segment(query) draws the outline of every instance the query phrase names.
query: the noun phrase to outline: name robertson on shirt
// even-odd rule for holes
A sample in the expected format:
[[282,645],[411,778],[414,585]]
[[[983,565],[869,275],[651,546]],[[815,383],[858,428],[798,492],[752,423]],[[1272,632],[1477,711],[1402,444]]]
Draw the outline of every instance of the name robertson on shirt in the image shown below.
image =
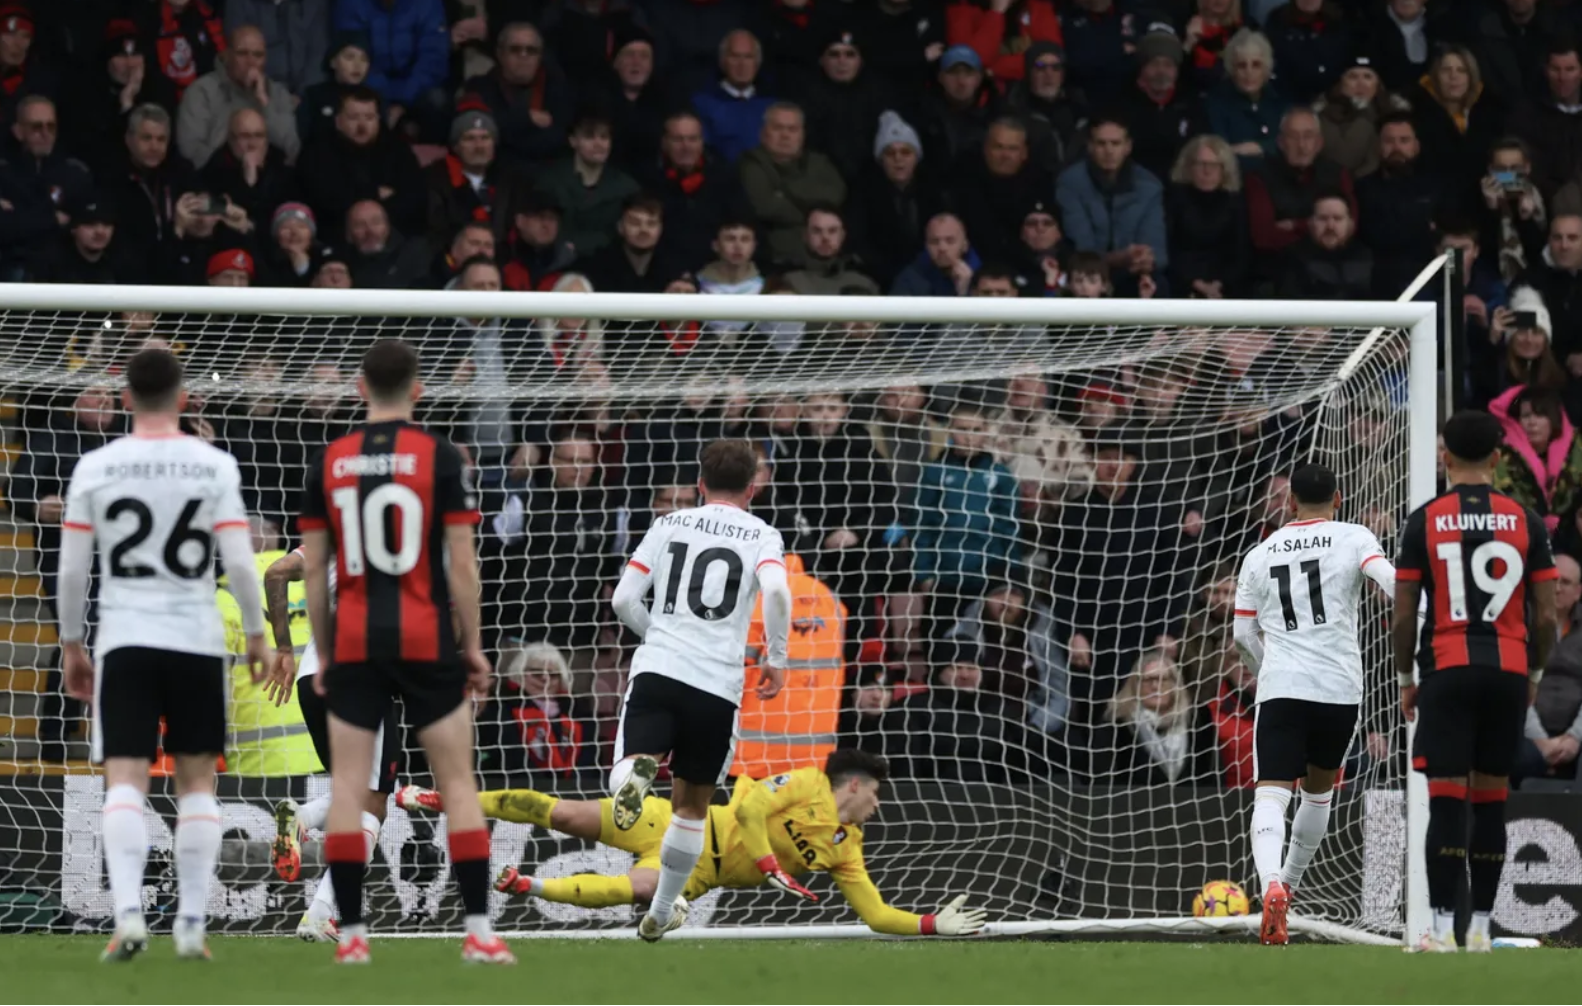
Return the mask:
[[679,525],[679,526],[730,539],[739,539],[745,541],[752,541],[761,537],[761,529],[743,527],[691,514],[669,514],[659,518],[659,522]]
[[104,471],[106,478],[112,480],[134,479],[151,480],[179,480],[194,479],[215,480],[219,474],[216,465],[198,463],[157,461],[153,462],[120,462],[106,465]]
[[1460,513],[1435,516],[1434,527],[1436,532],[1477,531],[1497,532],[1517,530],[1518,518],[1516,514],[1475,514]]
[[332,468],[333,477],[377,476],[396,475],[417,476],[417,456],[412,454],[386,454],[360,454],[335,459]]

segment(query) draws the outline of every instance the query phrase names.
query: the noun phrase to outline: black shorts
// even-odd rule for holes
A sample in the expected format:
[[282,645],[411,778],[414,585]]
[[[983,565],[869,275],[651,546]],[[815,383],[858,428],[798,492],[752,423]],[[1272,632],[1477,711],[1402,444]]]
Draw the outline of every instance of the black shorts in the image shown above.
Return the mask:
[[[369,790],[385,794],[393,793],[399,770],[401,755],[399,723],[395,707],[391,704],[385,719],[379,726],[376,736],[378,754],[369,782]],[[314,675],[309,675],[299,679],[296,686],[299,706],[316,753],[326,772],[332,771],[331,752],[328,736],[327,711],[325,701],[314,689]]]
[[1339,769],[1349,748],[1359,716],[1358,705],[1324,703],[1292,698],[1275,698],[1257,704],[1255,713],[1254,774],[1258,781],[1295,781],[1306,777],[1308,765],[1331,771]]
[[376,731],[389,715],[394,698],[401,697],[409,726],[415,733],[450,714],[467,699],[466,674],[459,663],[393,662],[389,663],[354,663],[334,664],[328,671],[326,705],[329,711],[345,722],[369,731]]
[[1413,768],[1433,778],[1460,778],[1473,771],[1494,776],[1510,776],[1523,735],[1528,701],[1528,678],[1524,675],[1490,668],[1462,667],[1432,671],[1424,676],[1417,694],[1417,721],[1413,749]]
[[[157,759],[161,746],[168,755],[221,755],[225,749],[228,685],[225,657],[168,651],[143,647],[120,647],[102,655],[97,673],[92,751],[95,762],[114,757]],[[166,725],[161,739],[161,717]]]
[[633,754],[670,755],[670,775],[696,785],[722,785],[734,760],[738,708],[728,700],[658,673],[642,673],[631,678],[622,708],[614,758],[617,762]]

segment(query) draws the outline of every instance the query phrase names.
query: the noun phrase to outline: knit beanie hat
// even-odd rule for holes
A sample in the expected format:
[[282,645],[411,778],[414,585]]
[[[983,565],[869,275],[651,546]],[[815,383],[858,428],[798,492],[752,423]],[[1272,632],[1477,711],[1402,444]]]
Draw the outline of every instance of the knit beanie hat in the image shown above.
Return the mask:
[[499,138],[499,130],[495,119],[481,102],[466,102],[458,111],[451,124],[449,143],[453,147],[468,130],[483,129],[498,143]]
[[893,143],[903,143],[913,148],[920,160],[923,152],[918,132],[896,112],[887,110],[881,115],[875,140],[874,155],[876,160],[882,159],[884,151]]
[[272,217],[270,230],[271,236],[277,236],[282,225],[289,220],[299,220],[307,224],[313,237],[317,237],[316,218],[311,208],[302,202],[288,202],[282,204],[277,208]]

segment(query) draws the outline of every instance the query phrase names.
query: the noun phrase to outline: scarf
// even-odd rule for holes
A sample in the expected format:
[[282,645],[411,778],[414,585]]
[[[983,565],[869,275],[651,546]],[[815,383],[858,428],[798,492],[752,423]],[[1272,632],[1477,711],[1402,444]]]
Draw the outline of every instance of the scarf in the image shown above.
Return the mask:
[[1175,784],[1186,765],[1190,735],[1188,720],[1183,719],[1165,733],[1160,732],[1162,720],[1161,714],[1140,706],[1133,723],[1139,737],[1154,763],[1163,770],[1169,782]]

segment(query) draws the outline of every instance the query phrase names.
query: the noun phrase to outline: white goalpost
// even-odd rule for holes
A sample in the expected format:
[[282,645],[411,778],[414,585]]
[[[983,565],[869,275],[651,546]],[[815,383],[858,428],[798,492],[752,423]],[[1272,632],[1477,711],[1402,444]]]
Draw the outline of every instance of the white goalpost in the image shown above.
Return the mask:
[[[420,349],[425,389],[418,416],[466,449],[480,493],[486,641],[498,673],[494,694],[477,706],[479,770],[486,788],[528,787],[579,800],[600,797],[633,644],[608,610],[607,590],[654,515],[692,503],[697,449],[716,435],[751,438],[766,460],[756,503],[811,578],[798,595],[790,683],[782,700],[744,710],[739,773],[761,776],[819,762],[836,744],[885,753],[894,770],[879,813],[860,837],[868,871],[890,904],[926,913],[959,892],[990,910],[992,935],[1256,934],[1257,915],[1193,919],[1192,898],[1207,881],[1229,880],[1256,894],[1247,839],[1254,688],[1230,644],[1235,568],[1248,547],[1284,519],[1285,477],[1296,463],[1321,459],[1339,474],[1344,519],[1367,524],[1393,553],[1404,516],[1435,493],[1438,397],[1436,308],[1431,303],[1365,303],[562,294],[0,285],[0,428],[8,459],[0,553],[0,928],[100,929],[110,909],[98,845],[101,782],[88,765],[82,714],[59,698],[52,598],[60,496],[77,456],[121,431],[119,364],[154,339],[187,362],[190,432],[212,439],[242,462],[259,551],[293,548],[304,464],[316,449],[357,422],[356,364],[377,338],[403,337]],[[1293,906],[1292,930],[1319,939],[1410,946],[1430,925],[1422,860],[1427,786],[1409,768],[1409,727],[1398,714],[1385,602],[1370,597],[1360,620],[1368,692],[1329,830]],[[268,865],[274,803],[328,791],[299,724],[235,676],[221,795],[226,835],[211,931],[290,934],[323,868],[316,835],[305,845],[303,879],[285,882]],[[369,919],[377,935],[436,935],[460,921],[445,862],[444,821],[391,808],[368,884]],[[819,905],[792,903],[768,890],[717,891],[700,899],[681,935],[711,939],[870,936],[825,873],[813,875]],[[493,823],[494,865],[544,877],[626,871],[633,856],[522,823]],[[498,930],[522,936],[626,936],[637,919],[629,906],[586,909],[493,895]],[[157,779],[149,812],[156,851],[144,897],[157,922],[173,898],[167,850],[173,804]],[[411,737],[402,773],[421,783],[426,769]]]

